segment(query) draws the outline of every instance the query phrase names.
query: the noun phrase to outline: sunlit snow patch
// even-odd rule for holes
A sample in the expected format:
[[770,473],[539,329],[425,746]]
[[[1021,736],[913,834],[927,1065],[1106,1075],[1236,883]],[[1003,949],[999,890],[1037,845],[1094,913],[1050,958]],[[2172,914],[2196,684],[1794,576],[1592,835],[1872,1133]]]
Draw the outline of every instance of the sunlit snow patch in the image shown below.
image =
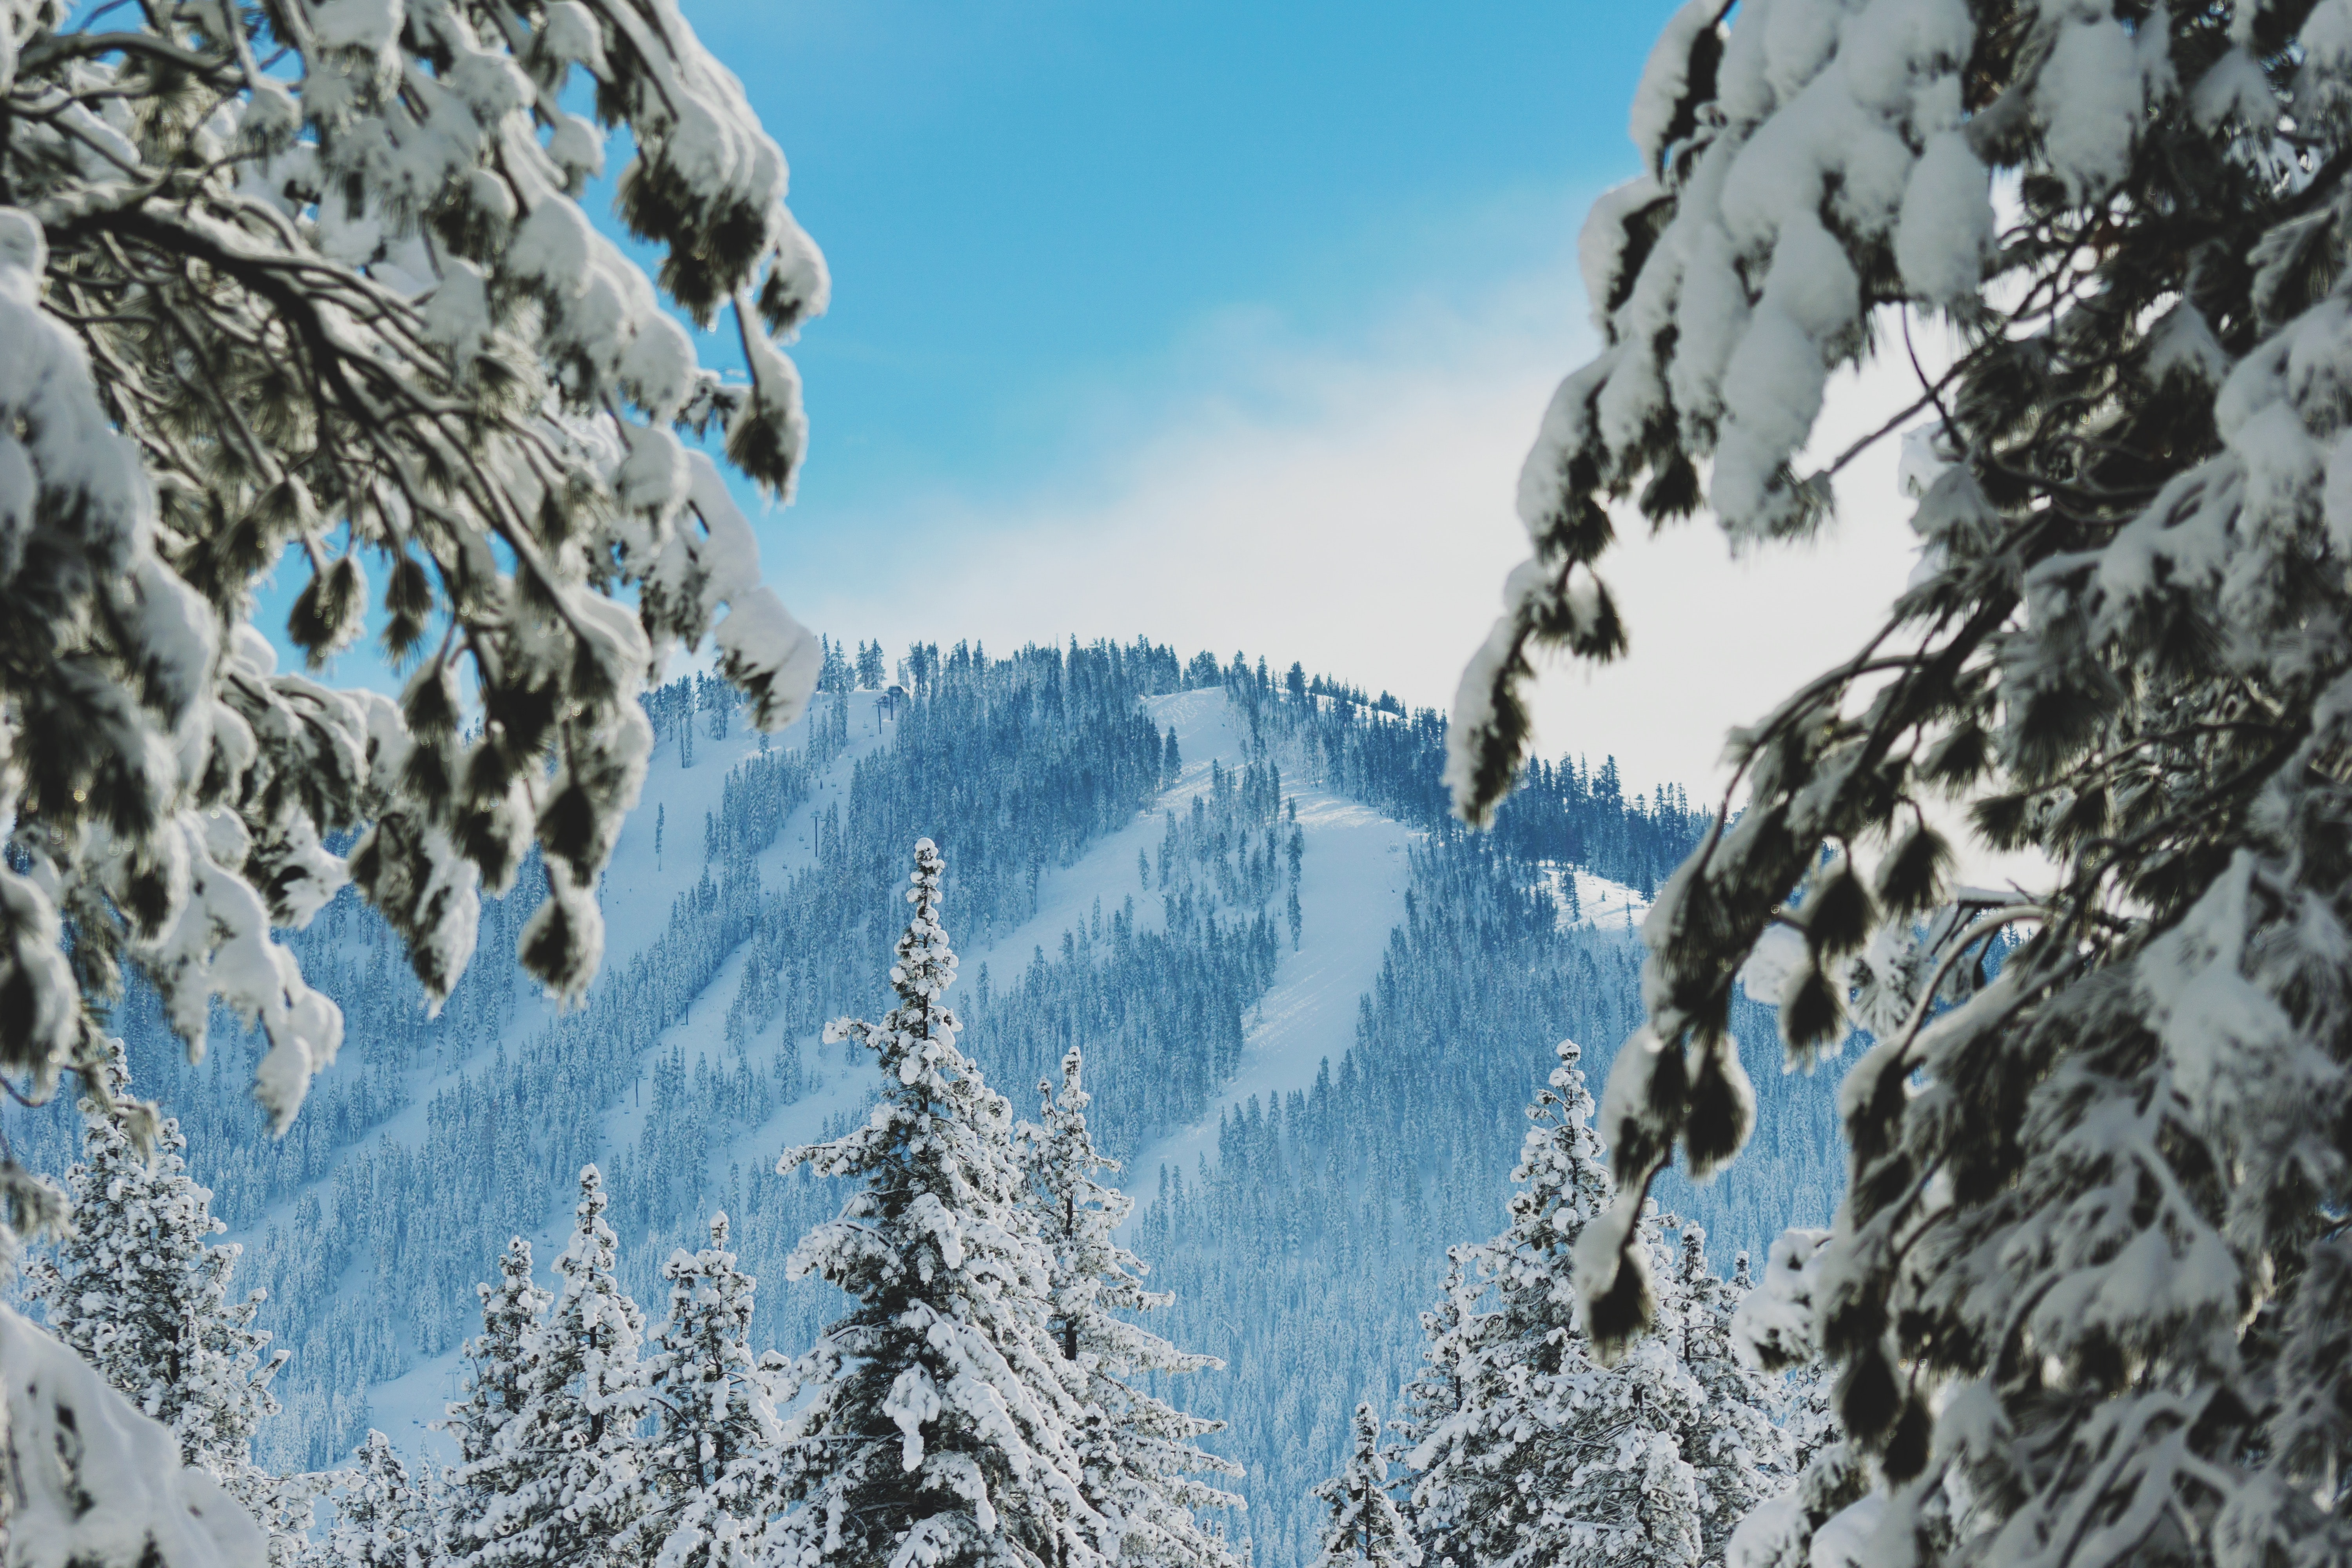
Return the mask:
[[1561,929],[1582,927],[1602,930],[1638,931],[1654,900],[1626,885],[1599,876],[1582,868],[1548,863],[1542,868],[1543,885],[1558,904]]

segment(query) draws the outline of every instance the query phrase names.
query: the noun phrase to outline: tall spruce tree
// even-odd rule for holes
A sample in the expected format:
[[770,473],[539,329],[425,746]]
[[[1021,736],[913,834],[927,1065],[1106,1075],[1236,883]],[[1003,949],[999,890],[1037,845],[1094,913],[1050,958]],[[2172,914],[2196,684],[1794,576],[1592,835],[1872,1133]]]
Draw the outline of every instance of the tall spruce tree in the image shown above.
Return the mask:
[[513,1501],[532,1480],[537,1455],[522,1445],[520,1423],[532,1389],[540,1339],[551,1297],[534,1282],[530,1242],[517,1236],[501,1259],[499,1281],[477,1287],[483,1309],[483,1332],[465,1343],[465,1400],[450,1405],[440,1426],[456,1442],[459,1461],[447,1471],[449,1508],[446,1547],[453,1562],[477,1565],[495,1560],[498,1532],[516,1518]]
[[372,1428],[357,1452],[355,1466],[344,1475],[335,1491],[336,1515],[325,1545],[325,1563],[335,1568],[433,1568],[439,1560],[438,1530],[424,1486],[413,1480],[387,1436]]
[[544,1324],[530,1342],[521,1415],[499,1441],[520,1454],[529,1467],[527,1482],[509,1500],[481,1559],[484,1568],[509,1563],[540,1568],[601,1568],[630,1562],[639,1552],[639,1527],[647,1507],[646,1444],[638,1430],[648,1412],[646,1370],[640,1357],[643,1315],[614,1278],[618,1238],[604,1216],[610,1202],[596,1166],[583,1169],[573,1233],[554,1268],[562,1281]]
[[188,1175],[179,1125],[132,1100],[121,1043],[110,1041],[102,1083],[79,1101],[84,1119],[83,1156],[68,1176],[75,1226],[49,1258],[37,1259],[26,1268],[26,1285],[58,1339],[82,1354],[104,1379],[175,1436],[184,1463],[212,1473],[268,1531],[271,1562],[288,1565],[299,1554],[321,1479],[272,1475],[253,1463],[250,1446],[262,1422],[279,1409],[269,1385],[286,1359],[253,1324],[264,1294],[233,1295],[232,1279],[241,1247],[210,1241],[226,1226],[210,1212],[211,1193]]
[[806,1402],[788,1426],[787,1511],[772,1533],[777,1561],[790,1568],[837,1563],[908,1568],[986,1564],[1085,1568],[1104,1563],[1108,1522],[1087,1501],[1076,1431],[1087,1416],[1084,1373],[1064,1355],[1049,1321],[1052,1265],[1028,1209],[1010,1108],[956,1047],[959,1021],[940,1000],[955,977],[956,961],[938,916],[945,863],[929,839],[918,840],[908,900],[915,908],[889,974],[899,1003],[879,1024],[845,1018],[826,1026],[827,1041],[853,1040],[876,1052],[883,1093],[868,1121],[835,1142],[788,1151],[777,1168],[858,1182],[839,1218],[810,1231],[788,1265],[793,1278],[817,1277],[849,1294],[855,1305],[794,1367],[783,1394]]
[[[2338,1],[2012,5],[2004,0],[1693,0],[1670,21],[1633,99],[1642,174],[1596,205],[1580,251],[1603,349],[1560,385],[1522,477],[1519,509],[1536,546],[1456,701],[1451,776],[1460,809],[1484,818],[1526,753],[1528,651],[1542,642],[1612,658],[1627,632],[1595,570],[1625,500],[1659,524],[1705,507],[1737,541],[1812,531],[1856,448],[1805,458],[1832,371],[1857,362],[1916,374],[1875,439],[1910,428],[1909,476],[1926,560],[1876,637],[1733,740],[1746,800],[1696,849],[1649,915],[1649,1026],[1618,1058],[1603,1126],[1625,1194],[1584,1270],[1600,1339],[1616,1346],[1645,1321],[1634,1232],[1643,1192],[1678,1150],[1699,1175],[1732,1158],[1753,1120],[1726,1023],[1733,976],[1777,921],[1804,939],[1780,1016],[1799,1056],[1844,1035],[1855,954],[1883,919],[1903,934],[1936,902],[1948,849],[1929,816],[1952,801],[1990,845],[2044,858],[2035,888],[1948,925],[1905,1014],[1882,1031],[1843,1089],[1853,1176],[1822,1273],[1821,1346],[1839,1370],[1843,1426],[1885,1481],[1881,1556],[1929,1561],[2204,1564],[2352,1554],[2352,1236],[2350,988],[2344,984],[2351,770],[2352,471],[2344,229],[2352,214],[2352,8]],[[1982,954],[2014,931],[2025,940],[1987,977]]]
[[1388,1489],[1387,1465],[1380,1447],[1380,1422],[1369,1403],[1358,1405],[1352,1421],[1350,1450],[1340,1475],[1318,1485],[1313,1492],[1330,1510],[1320,1551],[1311,1568],[1416,1568],[1423,1560],[1423,1550],[1415,1541]]
[[729,1221],[722,1212],[709,1222],[709,1246],[693,1253],[677,1248],[662,1268],[669,1288],[669,1312],[651,1342],[645,1363],[655,1427],[648,1452],[649,1516],[642,1535],[655,1568],[749,1568],[761,1529],[777,1504],[782,1436],[772,1404],[771,1382],[784,1372],[780,1357],[755,1358],[748,1343],[756,1285],[729,1248]]
[[[1452,1559],[1461,1567],[1562,1568],[1610,1563],[1680,1567],[1701,1561],[1703,1510],[1696,1474],[1680,1451],[1683,1434],[1706,1428],[1706,1394],[1682,1363],[1675,1341],[1653,1337],[1618,1366],[1601,1365],[1578,1321],[1572,1277],[1575,1245],[1611,1200],[1574,1041],[1560,1042],[1556,1069],[1536,1097],[1510,1202],[1511,1227],[1483,1247],[1460,1249],[1444,1305],[1424,1321],[1433,1336],[1403,1425],[1418,1537],[1433,1560]],[[1655,1205],[1643,1225],[1646,1266],[1666,1268]],[[1475,1285],[1462,1266],[1475,1261]]]
[[1732,1325],[1736,1312],[1753,1285],[1743,1252],[1728,1282],[1713,1273],[1707,1261],[1703,1228],[1686,1221],[1678,1229],[1679,1252],[1661,1320],[1671,1322],[1667,1342],[1699,1391],[1676,1435],[1679,1456],[1692,1467],[1699,1507],[1701,1563],[1722,1564],[1731,1534],[1758,1505],[1793,1484],[1796,1473],[1791,1434],[1783,1428],[1787,1399],[1777,1380],[1738,1354]]
[[[1418,1315],[1423,1341],[1422,1366],[1403,1389],[1403,1414],[1391,1423],[1402,1440],[1387,1453],[1390,1460],[1413,1471],[1415,1454],[1464,1411],[1481,1364],[1480,1352],[1487,1334],[1504,1326],[1499,1313],[1481,1312],[1479,1303],[1488,1288],[1483,1267],[1488,1254],[1483,1246],[1471,1244],[1448,1247],[1447,1267],[1436,1305]],[[1472,1498],[1460,1477],[1415,1475],[1409,1493],[1412,1530],[1434,1563],[1455,1560],[1459,1568],[1469,1568],[1465,1534]]]
[[1024,1148],[1037,1231],[1048,1252],[1050,1327],[1066,1358],[1082,1371],[1088,1411],[1078,1438],[1087,1500],[1106,1521],[1105,1554],[1120,1560],[1201,1568],[1234,1568],[1222,1532],[1206,1530],[1195,1510],[1238,1509],[1242,1500],[1198,1477],[1207,1473],[1238,1477],[1242,1468],[1199,1447],[1197,1439],[1223,1428],[1223,1423],[1187,1414],[1150,1391],[1160,1380],[1224,1365],[1213,1357],[1186,1352],[1131,1320],[1133,1315],[1168,1305],[1173,1298],[1144,1289],[1145,1264],[1116,1239],[1134,1201],[1097,1176],[1120,1167],[1095,1146],[1085,1116],[1091,1098],[1082,1085],[1082,1052],[1075,1046],[1063,1058],[1061,1084],[1041,1080],[1042,1125],[1026,1129]]

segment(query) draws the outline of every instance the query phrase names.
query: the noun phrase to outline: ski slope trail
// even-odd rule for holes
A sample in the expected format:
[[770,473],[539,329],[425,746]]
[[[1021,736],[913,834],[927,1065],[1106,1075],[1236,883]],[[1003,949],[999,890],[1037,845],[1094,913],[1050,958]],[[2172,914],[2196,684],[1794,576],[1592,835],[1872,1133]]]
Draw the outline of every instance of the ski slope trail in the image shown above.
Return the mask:
[[[1303,937],[1296,952],[1285,942],[1274,985],[1247,1020],[1240,1064],[1217,1100],[1197,1122],[1160,1139],[1129,1161],[1126,1175],[1133,1194],[1146,1202],[1156,1191],[1159,1164],[1214,1159],[1218,1114],[1250,1099],[1307,1088],[1326,1058],[1335,1063],[1352,1044],[1358,1001],[1376,982],[1391,931],[1403,919],[1410,846],[1423,835],[1340,795],[1285,780],[1285,795],[1295,800],[1305,845],[1300,889]],[[1181,815],[1212,788],[1213,766],[1237,772],[1249,759],[1246,728],[1222,689],[1207,688],[1147,699],[1142,710],[1161,730],[1174,730],[1183,764],[1179,777],[1128,825],[1097,839],[1070,866],[1047,872],[1032,918],[984,946],[960,950],[960,974],[970,985],[984,965],[1001,982],[1019,973],[1038,949],[1052,951],[1065,931],[1083,928],[1097,906],[1113,910],[1133,897],[1139,930],[1162,928],[1161,901],[1139,885],[1137,857],[1160,844],[1165,812]],[[956,914],[951,901],[942,912],[952,937]]]
[[[1163,1133],[1129,1159],[1125,1180],[1141,1204],[1156,1195],[1160,1167],[1216,1162],[1219,1117],[1247,1103],[1308,1089],[1326,1062],[1335,1068],[1354,1042],[1360,1000],[1376,985],[1392,931],[1403,920],[1415,830],[1320,786],[1286,778],[1282,792],[1302,834],[1300,944],[1283,940],[1271,986],[1244,1017],[1240,1057],[1213,1101],[1192,1123]],[[1129,907],[1141,930],[1163,927],[1163,900],[1139,877],[1138,857],[1158,848],[1171,812],[1181,820],[1220,772],[1238,773],[1251,760],[1247,718],[1218,687],[1145,699],[1143,714],[1177,738],[1182,769],[1143,811],[1090,843],[1070,865],[1045,868],[1030,917],[985,942],[960,948],[961,991],[975,986],[983,967],[1000,986],[1013,983],[1039,950],[1056,951],[1066,931],[1084,932],[1098,914]],[[625,963],[661,935],[675,901],[703,876],[703,816],[717,810],[728,773],[760,749],[755,736],[703,742],[690,768],[668,746],[653,761],[640,805],[629,817],[604,885],[608,967]],[[708,1191],[722,1192],[731,1173],[757,1184],[786,1148],[817,1140],[866,1105],[879,1083],[870,1064],[821,1045],[812,1034],[788,1039],[780,1019],[748,1043],[753,1053],[796,1053],[806,1076],[804,1091],[770,1113],[717,1131],[702,1152]],[[688,1065],[724,1060],[726,1013],[751,955],[749,942],[727,956],[709,983],[639,1059],[635,1084],[600,1113],[600,1161],[636,1145],[649,1112],[655,1064],[674,1053]],[[832,763],[757,863],[763,887],[778,895],[814,858],[812,822],[830,806],[845,805],[856,761],[889,742],[893,722],[870,691],[853,697],[850,749]],[[403,1447],[454,1457],[446,1438],[430,1429],[461,1392],[461,1356],[449,1350],[367,1389],[371,1421]],[[420,1079],[408,1106],[368,1140],[418,1138],[431,1095],[482,1064],[479,1050]],[[1631,891],[1577,872],[1584,918],[1618,923],[1638,916]],[[553,1261],[572,1227],[572,1198],[558,1194],[530,1237],[542,1267]],[[491,1048],[512,1049],[548,1025],[550,1009],[527,1006]],[[1022,1115],[1033,1110],[1025,1083],[996,1082]],[[770,743],[797,749],[806,731],[798,725]],[[951,939],[958,931],[952,898],[943,911]],[[886,940],[872,953],[877,971],[889,963]],[[345,1289],[366,1289],[365,1274],[355,1268]]]
[[[1309,1088],[1322,1062],[1337,1062],[1353,1042],[1359,1001],[1377,981],[1391,931],[1404,919],[1410,847],[1422,834],[1320,787],[1286,785],[1306,842],[1299,894],[1304,917],[1299,948],[1283,954],[1273,986],[1249,1018],[1239,1065],[1216,1102],[1198,1121],[1138,1152],[1125,1173],[1130,1194],[1147,1203],[1158,1191],[1158,1171],[1167,1163],[1192,1169],[1202,1158],[1214,1162],[1219,1116],[1248,1100]],[[1150,706],[1156,722],[1175,727],[1188,765],[1172,795],[1207,789],[1210,760],[1238,767],[1246,757],[1244,739],[1223,691],[1201,690],[1157,699]]]

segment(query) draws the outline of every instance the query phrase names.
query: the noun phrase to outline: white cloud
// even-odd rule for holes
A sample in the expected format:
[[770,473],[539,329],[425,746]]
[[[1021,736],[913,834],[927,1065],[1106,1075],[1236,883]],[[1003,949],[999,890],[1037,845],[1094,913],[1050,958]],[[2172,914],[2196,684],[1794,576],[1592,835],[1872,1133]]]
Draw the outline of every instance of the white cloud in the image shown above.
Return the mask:
[[[1526,542],[1511,508],[1517,470],[1552,385],[1590,347],[1566,265],[1473,312],[1402,311],[1381,342],[1347,352],[1300,349],[1229,321],[1207,331],[1216,352],[1185,356],[1223,372],[1202,390],[1166,407],[1129,442],[1029,494],[931,497],[890,517],[769,531],[770,577],[810,624],[856,638],[879,635],[895,651],[912,639],[980,638],[1000,648],[1034,638],[1147,635],[1179,647],[1294,659],[1419,704],[1444,707]],[[1816,543],[1760,549],[1735,561],[1719,531],[1699,521],[1647,538],[1637,521],[1603,566],[1629,616],[1633,651],[1615,667],[1547,670],[1537,710],[1544,750],[1614,754],[1631,781],[1679,780],[1697,793],[1719,787],[1721,738],[1867,638],[1911,569],[1913,542],[1896,499],[1891,440],[1841,477],[1841,518]],[[1908,368],[1835,384],[1818,449],[1832,453],[1916,394]]]

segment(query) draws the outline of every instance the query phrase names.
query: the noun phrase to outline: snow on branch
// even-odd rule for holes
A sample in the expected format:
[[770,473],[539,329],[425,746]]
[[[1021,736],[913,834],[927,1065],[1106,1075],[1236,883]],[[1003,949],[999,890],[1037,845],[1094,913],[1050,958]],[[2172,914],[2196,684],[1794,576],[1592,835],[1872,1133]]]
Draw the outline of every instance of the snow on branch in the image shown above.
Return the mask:
[[0,1304],[0,1390],[4,1390],[5,1477],[9,1489],[8,1557],[22,1568],[69,1568],[80,1564],[156,1563],[162,1568],[262,1568],[267,1548],[262,1531],[209,1473],[181,1463],[178,1441],[168,1428],[140,1412],[73,1352],[12,1310]]
[[[17,1098],[43,1101],[73,1069],[102,1107],[110,1100],[99,1024],[130,966],[151,983],[193,1057],[218,1005],[266,1038],[252,1089],[280,1131],[341,1046],[344,1019],[281,942],[351,884],[391,925],[436,1005],[473,959],[482,889],[504,890],[536,846],[551,894],[520,935],[519,957],[554,993],[577,995],[603,954],[597,884],[642,781],[652,737],[638,700],[674,648],[710,637],[766,729],[803,710],[821,663],[814,640],[762,583],[751,530],[714,465],[687,444],[708,437],[771,496],[789,496],[807,444],[798,377],[779,346],[826,307],[824,263],[786,207],[787,166],[740,89],[667,0],[280,0],[257,7],[190,0],[93,10],[32,0],[0,6],[0,1066]],[[0,1315],[0,1369],[8,1377],[12,1560],[187,1565],[247,1559],[247,1530],[45,1336]],[[611,147],[631,150],[616,182],[619,220],[658,258],[649,278],[581,206]],[[399,700],[333,684],[333,660],[373,627],[407,685]],[[704,367],[688,328],[730,314],[750,376]],[[280,643],[254,623],[257,587],[274,570],[303,574]],[[0,1159],[8,1222],[55,1221],[53,1194]]]
[[[2352,219],[2352,5],[2158,6],[2125,0],[2018,6],[1990,0],[1748,0],[1676,13],[1633,100],[1641,175],[1596,205],[1580,255],[1605,342],[1555,395],[1521,479],[1531,547],[1458,695],[1447,774],[1462,816],[1486,821],[1525,763],[1534,649],[1613,658],[1629,641],[1596,569],[1625,509],[1658,525],[1706,510],[1735,544],[1809,534],[1827,514],[1840,458],[1803,471],[1830,374],[1873,359],[1916,376],[1917,395],[1873,439],[1897,437],[1922,565],[1867,643],[1728,741],[1736,773],[1713,828],[1660,894],[1645,923],[1644,1024],[1614,1062],[1601,1119],[1619,1195],[1578,1247],[1578,1286],[1603,1350],[1628,1346],[1654,1310],[1636,1221],[1654,1179],[1678,1157],[1700,1175],[1731,1156],[1750,1117],[1729,1026],[1736,984],[1776,1001],[1790,1067],[1808,1068],[1869,1035],[1840,1092],[1852,1176],[1835,1227],[1785,1282],[1803,1291],[1749,1324],[1772,1360],[1811,1347],[1835,1367],[1847,1465],[1805,1502],[1814,1556],[2082,1563],[2319,1560],[2346,1551],[2345,1249],[2352,1177],[2337,1130],[2352,1089],[2347,1061],[2352,742],[2352,307],[2341,265]],[[2025,857],[2033,888],[1953,889],[1956,819],[1988,849]],[[1912,353],[1913,326],[1933,319],[1959,346],[1948,365]]]
[[[349,881],[400,933],[429,996],[445,996],[472,957],[481,888],[504,889],[535,842],[547,855],[553,894],[519,949],[526,966],[563,994],[587,984],[602,950],[594,889],[650,749],[637,698],[674,647],[712,635],[763,728],[789,722],[806,702],[820,661],[813,639],[762,584],[751,531],[714,465],[683,443],[708,435],[772,495],[790,495],[807,440],[797,375],[779,346],[826,307],[824,263],[787,209],[784,157],[671,0],[291,0],[257,10],[189,1],[121,13],[23,4],[0,11],[0,585],[15,621],[0,649],[0,815],[10,833],[0,884],[0,1067],[37,1100],[72,1063],[98,1059],[81,1004],[110,994],[126,963],[152,979],[193,1052],[217,1001],[268,1037],[254,1089],[281,1128],[340,1044],[341,1018],[270,933],[305,923]],[[252,620],[256,583],[287,559],[309,573],[285,631],[312,668],[285,672]],[[334,687],[323,672],[372,626],[411,677],[401,701]],[[651,278],[593,225],[581,199],[611,145],[632,150],[617,179],[619,219],[659,258]],[[731,314],[749,379],[704,368],[680,314],[703,326]]]

